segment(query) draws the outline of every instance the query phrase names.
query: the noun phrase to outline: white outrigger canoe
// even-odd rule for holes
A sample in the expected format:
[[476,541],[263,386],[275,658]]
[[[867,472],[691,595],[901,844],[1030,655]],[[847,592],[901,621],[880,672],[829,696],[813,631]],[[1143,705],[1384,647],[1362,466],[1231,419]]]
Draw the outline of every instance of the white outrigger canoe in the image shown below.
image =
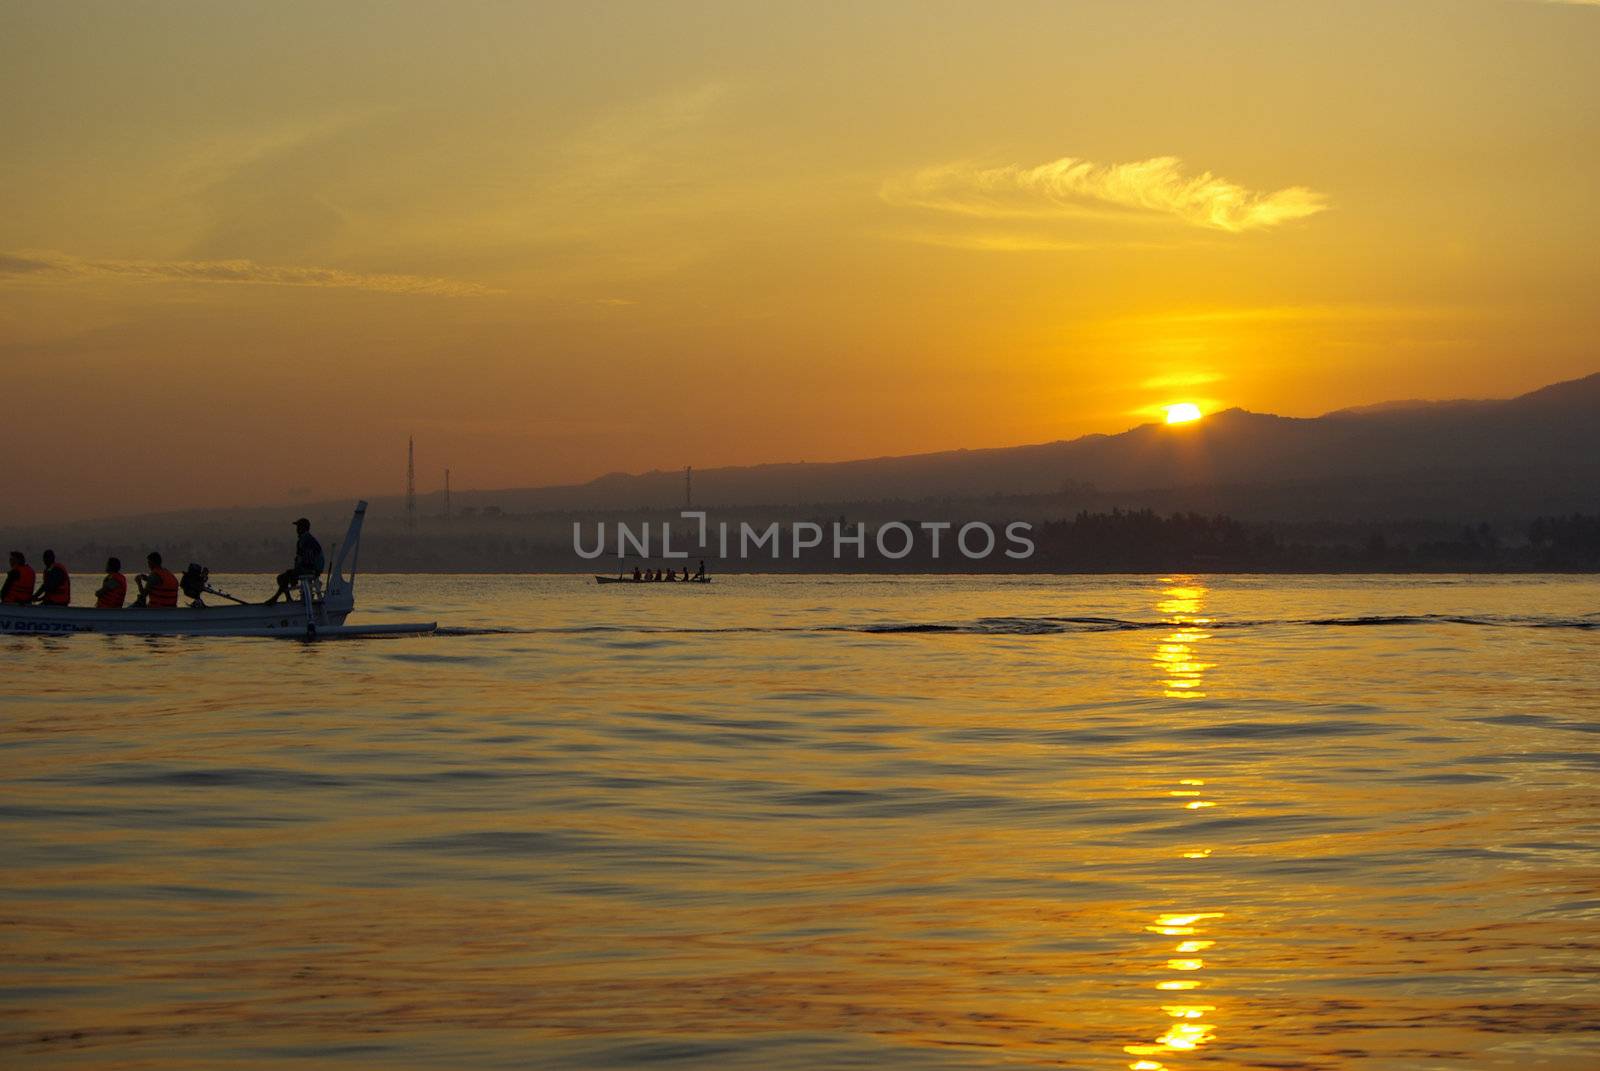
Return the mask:
[[62,635],[84,633],[135,635],[252,636],[307,640],[374,637],[428,633],[436,629],[436,622],[348,625],[344,622],[354,608],[354,586],[360,537],[367,503],[361,500],[356,506],[343,543],[335,547],[336,554],[326,578],[304,578],[299,601],[271,604],[223,604],[161,608],[131,606],[118,609],[99,609],[88,607],[0,604],[0,635]]

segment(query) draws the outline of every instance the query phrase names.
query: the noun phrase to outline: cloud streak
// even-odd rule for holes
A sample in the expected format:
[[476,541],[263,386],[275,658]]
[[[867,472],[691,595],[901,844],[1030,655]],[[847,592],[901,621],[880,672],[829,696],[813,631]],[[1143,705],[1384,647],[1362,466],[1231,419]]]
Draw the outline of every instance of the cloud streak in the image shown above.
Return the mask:
[[1463,307],[1354,304],[1293,305],[1209,309],[1127,317],[1107,322],[1119,329],[1131,326],[1181,327],[1190,325],[1313,322],[1335,321],[1352,322],[1400,322],[1461,319],[1473,316],[1476,311]]
[[1329,206],[1325,195],[1300,185],[1269,192],[1254,191],[1207,171],[1186,175],[1180,158],[1166,156],[1125,163],[1103,164],[1068,156],[1033,167],[1011,166],[981,168],[968,164],[949,164],[927,168],[884,184],[881,197],[889,203],[930,209],[982,219],[1055,219],[1123,217],[1178,220],[1186,224],[1233,233],[1270,228],[1324,211]]
[[353,272],[327,267],[263,265],[247,259],[188,261],[166,261],[81,258],[54,252],[0,253],[0,280],[15,279],[73,283],[98,281],[163,282],[210,284],[238,284],[356,290],[372,292],[458,297],[484,296],[503,292],[473,282],[402,274]]

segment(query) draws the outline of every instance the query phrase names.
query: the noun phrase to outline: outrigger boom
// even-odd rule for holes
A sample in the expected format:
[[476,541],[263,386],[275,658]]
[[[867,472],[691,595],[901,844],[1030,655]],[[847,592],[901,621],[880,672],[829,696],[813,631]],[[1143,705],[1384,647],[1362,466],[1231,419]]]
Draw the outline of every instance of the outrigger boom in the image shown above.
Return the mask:
[[0,635],[61,635],[83,633],[136,635],[252,636],[315,640],[423,634],[436,630],[436,622],[346,626],[345,621],[354,608],[354,583],[359,555],[359,544],[367,503],[359,501],[326,577],[307,577],[301,580],[301,601],[278,604],[247,604],[161,608],[137,606],[115,609],[101,609],[88,607],[0,604]]

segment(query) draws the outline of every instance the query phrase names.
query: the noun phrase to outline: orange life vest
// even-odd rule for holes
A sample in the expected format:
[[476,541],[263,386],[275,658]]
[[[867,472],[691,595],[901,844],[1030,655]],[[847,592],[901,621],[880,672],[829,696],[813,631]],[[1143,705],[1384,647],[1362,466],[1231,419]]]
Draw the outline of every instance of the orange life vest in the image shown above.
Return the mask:
[[54,590],[46,593],[41,601],[47,605],[53,605],[64,606],[70,604],[70,576],[66,568],[59,560],[47,568],[44,575],[48,578],[52,571],[59,571],[60,585]]
[[177,579],[172,572],[161,566],[151,567],[146,589],[147,605],[151,607],[176,607],[180,588]]
[[125,603],[127,588],[127,582],[124,574],[120,572],[108,573],[102,586],[102,594],[99,594],[96,603],[96,608],[121,608]]
[[16,579],[3,601],[7,603],[27,603],[32,598],[35,573],[32,567],[26,564],[15,566]]

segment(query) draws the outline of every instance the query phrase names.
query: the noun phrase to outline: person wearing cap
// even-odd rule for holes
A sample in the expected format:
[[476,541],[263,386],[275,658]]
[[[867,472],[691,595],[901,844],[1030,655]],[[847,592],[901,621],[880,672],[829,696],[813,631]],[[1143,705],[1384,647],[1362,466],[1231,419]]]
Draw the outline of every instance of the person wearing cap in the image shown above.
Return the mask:
[[310,532],[310,521],[302,516],[293,523],[298,535],[293,566],[277,576],[278,589],[266,604],[271,605],[283,597],[290,597],[291,588],[298,587],[301,579],[320,575],[326,566],[323,550],[319,542]]

